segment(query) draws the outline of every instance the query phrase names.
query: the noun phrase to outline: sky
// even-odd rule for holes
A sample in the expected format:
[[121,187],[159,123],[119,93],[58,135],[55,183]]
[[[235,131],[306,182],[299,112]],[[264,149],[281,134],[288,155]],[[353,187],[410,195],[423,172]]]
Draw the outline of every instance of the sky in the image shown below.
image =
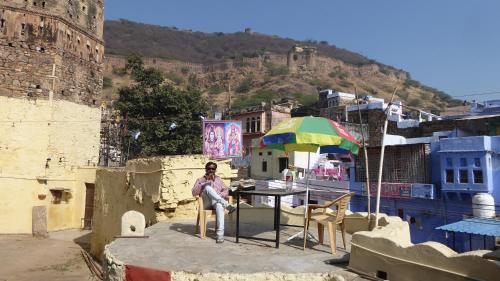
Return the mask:
[[500,0],[416,0],[412,1],[394,0],[302,0],[141,0],[105,0],[105,19],[126,19],[134,21],[206,32],[232,32],[243,31],[247,26],[256,32],[301,40],[310,39],[328,42],[342,48],[356,52],[385,64],[408,71],[413,78],[429,86],[434,87],[460,99],[475,100],[500,99]]

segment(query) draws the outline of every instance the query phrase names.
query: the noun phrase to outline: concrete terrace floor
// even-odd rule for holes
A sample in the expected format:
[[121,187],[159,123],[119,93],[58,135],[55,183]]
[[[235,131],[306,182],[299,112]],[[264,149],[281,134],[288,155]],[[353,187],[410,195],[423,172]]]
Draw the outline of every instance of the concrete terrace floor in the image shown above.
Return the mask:
[[[347,236],[348,247],[347,251],[343,249],[341,235],[337,231],[337,252],[335,256],[331,254],[329,245],[327,229],[325,231],[325,246],[310,242],[305,252],[302,248],[303,239],[296,238],[291,242],[285,242],[288,237],[301,230],[301,228],[289,227],[283,227],[280,236],[281,245],[279,249],[274,248],[274,242],[240,239],[240,243],[235,243],[235,236],[226,236],[224,244],[215,244],[214,222],[209,222],[206,239],[200,239],[194,232],[194,221],[176,221],[174,222],[161,222],[146,229],[146,234],[150,238],[121,238],[114,241],[109,247],[111,254],[120,261],[128,264],[172,272],[179,271],[197,273],[237,273],[241,274],[265,272],[300,273],[325,273],[335,271],[344,271],[348,263],[350,246],[349,248],[350,235]],[[264,227],[252,225],[241,225],[240,232],[244,236],[254,235],[258,237],[274,238],[275,233],[271,227]],[[317,236],[317,230],[313,228],[312,233]]]

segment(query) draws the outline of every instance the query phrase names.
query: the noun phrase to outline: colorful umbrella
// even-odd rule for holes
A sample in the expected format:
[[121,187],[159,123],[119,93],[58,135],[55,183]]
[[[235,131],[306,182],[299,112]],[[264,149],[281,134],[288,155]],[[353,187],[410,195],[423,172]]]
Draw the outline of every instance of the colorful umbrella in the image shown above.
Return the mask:
[[277,125],[262,138],[263,145],[268,148],[277,149],[289,152],[293,151],[312,152],[317,152],[320,147],[320,153],[346,153],[350,152],[357,155],[360,144],[346,129],[336,122],[322,117],[296,117],[283,121]]
[[[359,149],[359,142],[343,127],[339,124],[331,120],[320,117],[297,117],[283,121],[277,125],[265,135],[262,138],[262,143],[266,148],[277,149],[289,152],[295,151],[308,152],[308,159],[306,175],[306,195],[304,216],[307,217],[308,204],[309,200],[309,184],[310,152],[316,153],[320,147],[320,153],[350,153],[357,154]],[[315,237],[308,233],[302,231],[288,238],[290,240],[303,234],[305,241],[308,236]]]

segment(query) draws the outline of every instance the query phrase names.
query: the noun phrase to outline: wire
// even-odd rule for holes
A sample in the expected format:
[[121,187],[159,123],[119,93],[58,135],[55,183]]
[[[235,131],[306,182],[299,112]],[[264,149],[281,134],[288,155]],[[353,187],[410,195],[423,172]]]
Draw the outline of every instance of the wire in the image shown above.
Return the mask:
[[496,94],[500,94],[500,91],[493,91],[489,92],[485,92],[472,94],[461,95],[459,96],[452,96],[456,98],[457,97],[463,97],[476,96],[491,95]]

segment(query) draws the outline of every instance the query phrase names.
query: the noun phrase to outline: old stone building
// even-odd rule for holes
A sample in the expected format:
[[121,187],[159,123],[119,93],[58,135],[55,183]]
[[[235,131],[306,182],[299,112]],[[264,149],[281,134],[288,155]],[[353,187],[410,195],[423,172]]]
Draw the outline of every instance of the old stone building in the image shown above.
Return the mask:
[[0,5],[0,57],[2,61],[0,68],[0,95],[11,97],[26,97],[30,99],[61,99],[89,105],[99,105],[99,97],[102,86],[102,64],[104,49],[102,38],[103,26],[103,0],[81,0],[65,1],[47,0],[43,1],[31,0],[1,0]]
[[295,46],[288,52],[287,59],[287,66],[290,72],[294,72],[298,70],[311,70],[315,68],[316,64],[316,59],[317,53],[316,48],[307,46]]
[[90,226],[92,214],[93,183],[95,176],[95,167],[99,158],[100,110],[103,70],[103,0],[0,0],[0,132],[0,199],[0,233],[44,233],[55,230]]

